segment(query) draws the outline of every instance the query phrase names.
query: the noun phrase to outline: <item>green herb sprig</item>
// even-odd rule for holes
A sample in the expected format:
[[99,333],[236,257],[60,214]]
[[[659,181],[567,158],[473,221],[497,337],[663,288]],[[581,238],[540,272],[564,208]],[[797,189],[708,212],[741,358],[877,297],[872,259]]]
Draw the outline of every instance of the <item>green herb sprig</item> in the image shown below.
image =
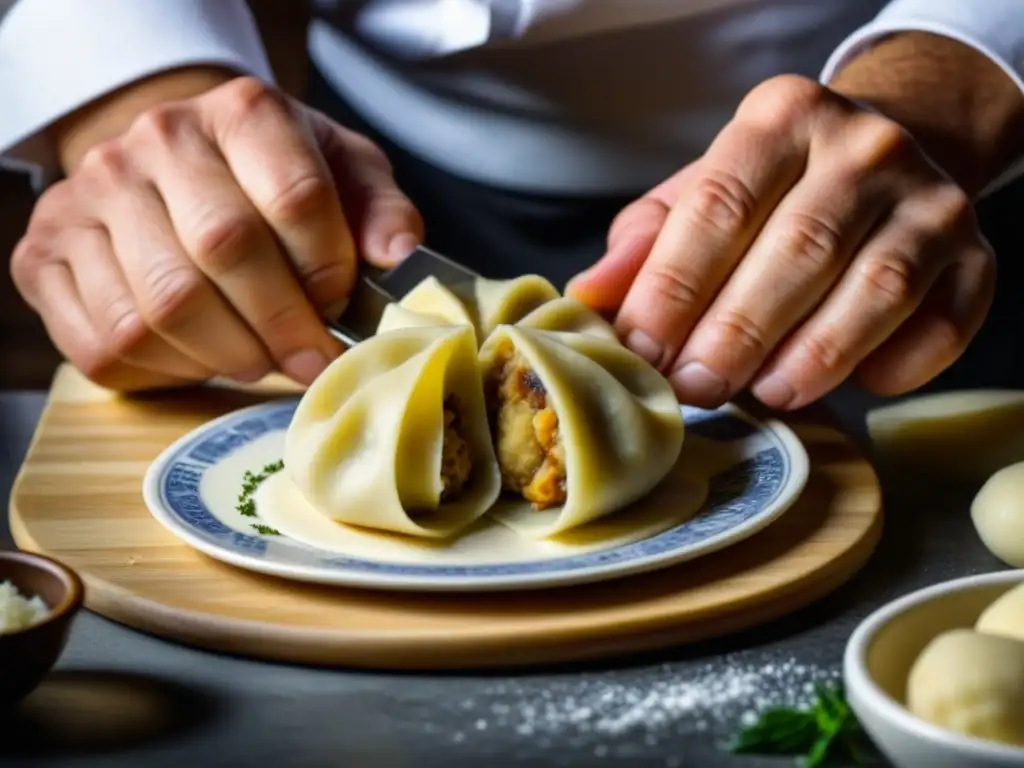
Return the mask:
[[[240,514],[246,517],[257,517],[255,501],[253,497],[260,484],[270,476],[283,469],[284,465],[283,459],[266,465],[257,473],[246,470],[243,476],[242,488],[237,500],[236,509]],[[280,535],[280,532],[273,528],[263,524],[255,523],[250,526],[262,535]]]
[[844,759],[860,766],[874,762],[864,745],[864,736],[856,717],[846,701],[841,685],[828,686],[819,684],[816,688],[816,700],[809,709],[774,707],[763,712],[757,721],[741,730],[727,748],[738,754],[787,755],[798,756],[798,764],[806,768],[815,768],[837,759]]

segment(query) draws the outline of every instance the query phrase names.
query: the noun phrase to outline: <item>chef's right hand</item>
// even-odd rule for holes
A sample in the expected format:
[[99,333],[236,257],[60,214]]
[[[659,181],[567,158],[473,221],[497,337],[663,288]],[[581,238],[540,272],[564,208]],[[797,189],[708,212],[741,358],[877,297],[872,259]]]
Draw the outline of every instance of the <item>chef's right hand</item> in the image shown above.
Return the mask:
[[121,133],[90,148],[67,178],[49,189],[38,201],[25,235],[13,253],[11,270],[17,287],[29,304],[40,314],[54,343],[87,377],[104,386],[123,391],[175,385],[220,375],[249,383],[276,369],[307,385],[342,351],[325,329],[322,317],[340,310],[354,282],[358,255],[379,266],[391,266],[422,239],[422,222],[415,208],[396,186],[386,157],[374,144],[253,78],[236,78],[193,98],[164,103],[144,111]]

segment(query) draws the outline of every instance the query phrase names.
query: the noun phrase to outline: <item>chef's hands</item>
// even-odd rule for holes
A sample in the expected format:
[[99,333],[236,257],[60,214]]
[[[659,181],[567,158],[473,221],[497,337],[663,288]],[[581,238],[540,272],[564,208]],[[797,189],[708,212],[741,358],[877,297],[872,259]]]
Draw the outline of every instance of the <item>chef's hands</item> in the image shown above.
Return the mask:
[[867,388],[882,395],[906,392],[927,382],[960,355],[987,315],[994,289],[994,256],[978,230],[969,197],[928,161],[909,135],[888,119],[861,109],[811,80],[783,75],[754,89],[704,156],[624,210],[611,227],[606,257],[571,283],[568,291],[597,309],[617,312],[616,325],[628,346],[667,373],[682,401],[705,407],[716,406],[747,386],[769,407],[796,409],[822,396],[854,373]]
[[93,147],[70,176],[44,193],[12,258],[12,273],[19,291],[42,318],[56,346],[92,380],[114,389],[131,390],[196,381],[220,375],[251,383],[276,368],[307,384],[341,351],[320,319],[343,304],[355,279],[357,254],[382,267],[395,263],[423,237],[420,215],[393,182],[388,161],[375,145],[254,79],[236,78],[195,98],[162,104],[141,114],[124,134]]

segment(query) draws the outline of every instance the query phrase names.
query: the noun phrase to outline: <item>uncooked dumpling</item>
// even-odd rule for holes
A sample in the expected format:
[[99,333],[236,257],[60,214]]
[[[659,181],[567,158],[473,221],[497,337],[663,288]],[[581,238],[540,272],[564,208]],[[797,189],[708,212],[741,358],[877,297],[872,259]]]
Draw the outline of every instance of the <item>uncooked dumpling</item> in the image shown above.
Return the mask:
[[516,323],[544,304],[559,298],[559,292],[546,280],[534,274],[508,280],[493,280],[478,278],[470,283],[452,286],[446,286],[433,277],[426,278],[398,302],[387,306],[376,333],[381,333],[406,327],[423,327],[433,325],[472,325],[481,341],[499,324]]
[[970,390],[938,393],[914,397],[870,411],[867,416],[867,423],[879,467],[906,469],[935,477],[982,481],[1003,467],[1024,460],[1024,392],[997,390]]
[[942,633],[926,647],[915,662],[908,678],[907,705],[911,713],[935,725],[966,735],[1016,745],[1024,744],[1024,643],[1013,639],[982,634],[963,629]]
[[974,525],[985,546],[997,557],[1013,567],[1024,567],[1024,461],[1004,468],[995,473],[981,488],[972,502],[971,514]]
[[599,315],[580,301],[566,296],[548,302],[538,307],[517,322],[519,326],[551,331],[580,333],[604,338],[614,342],[619,340],[612,326]]
[[526,275],[510,280],[495,280],[478,278],[470,286],[456,286],[454,290],[468,307],[482,339],[490,335],[498,325],[517,323],[530,313],[543,305],[560,297],[558,290],[548,280],[536,275]]
[[396,303],[391,303],[386,307],[376,331],[377,334],[408,327],[426,327],[440,325],[464,325],[475,326],[475,322],[468,309],[454,293],[434,277],[427,277]]
[[1024,641],[1024,583],[1005,593],[991,604],[980,616],[975,626],[976,630],[983,633],[1008,637]]
[[500,492],[500,478],[490,439],[474,334],[469,325],[401,329],[370,338],[342,355],[318,377],[303,396],[287,432],[284,458],[286,470],[306,499],[326,516],[338,522],[420,536],[441,537],[455,533],[484,514]]
[[493,516],[521,533],[539,538],[554,535],[619,510],[651,491],[676,463],[683,445],[684,427],[680,408],[670,385],[655,369],[614,340],[578,333],[561,333],[503,324],[484,342],[480,354],[492,434],[507,496],[496,504]]

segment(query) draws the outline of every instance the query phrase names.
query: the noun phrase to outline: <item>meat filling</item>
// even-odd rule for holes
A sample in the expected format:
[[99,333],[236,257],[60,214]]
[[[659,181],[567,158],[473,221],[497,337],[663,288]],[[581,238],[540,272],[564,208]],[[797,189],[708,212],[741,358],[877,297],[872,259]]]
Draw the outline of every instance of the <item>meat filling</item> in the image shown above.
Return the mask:
[[472,468],[472,458],[469,445],[461,433],[459,412],[454,396],[445,399],[443,407],[443,420],[444,430],[443,435],[441,477],[442,485],[441,501],[447,501],[459,494],[469,480]]
[[518,352],[509,346],[500,351],[490,377],[490,400],[495,447],[505,489],[519,493],[539,511],[562,504],[566,501],[566,477],[564,449],[560,439],[557,413],[549,406],[546,389],[536,374]]

